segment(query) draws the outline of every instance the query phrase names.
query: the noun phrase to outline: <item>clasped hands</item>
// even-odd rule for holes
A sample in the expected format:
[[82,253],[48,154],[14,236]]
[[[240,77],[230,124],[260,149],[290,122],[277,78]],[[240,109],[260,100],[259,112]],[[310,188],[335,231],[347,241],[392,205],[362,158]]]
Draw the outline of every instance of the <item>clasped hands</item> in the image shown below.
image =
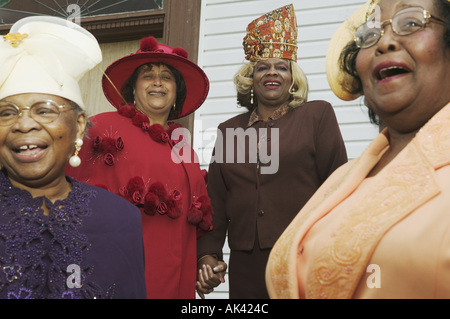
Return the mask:
[[197,292],[202,299],[205,299],[205,294],[211,293],[217,286],[225,281],[224,277],[226,273],[227,265],[225,262],[218,260],[215,256],[209,255],[205,255],[198,260],[197,264],[198,274],[196,288]]

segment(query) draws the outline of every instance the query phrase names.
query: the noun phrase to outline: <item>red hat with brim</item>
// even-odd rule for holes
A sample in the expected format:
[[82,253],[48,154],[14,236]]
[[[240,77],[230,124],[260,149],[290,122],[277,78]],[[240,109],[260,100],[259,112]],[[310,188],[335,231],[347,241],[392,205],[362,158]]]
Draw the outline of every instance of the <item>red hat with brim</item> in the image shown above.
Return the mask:
[[182,74],[186,85],[186,97],[182,109],[174,119],[180,118],[188,115],[195,111],[204,103],[209,91],[209,81],[205,73],[199,66],[188,59],[188,53],[182,48],[173,48],[163,44],[159,44],[154,37],[149,37],[141,40],[140,45],[140,49],[135,53],[124,57],[113,62],[105,71],[102,80],[102,85],[104,93],[106,97],[112,105],[118,109],[122,106],[127,103],[123,98],[120,92],[123,85],[139,66],[149,63],[160,63],[172,66]]

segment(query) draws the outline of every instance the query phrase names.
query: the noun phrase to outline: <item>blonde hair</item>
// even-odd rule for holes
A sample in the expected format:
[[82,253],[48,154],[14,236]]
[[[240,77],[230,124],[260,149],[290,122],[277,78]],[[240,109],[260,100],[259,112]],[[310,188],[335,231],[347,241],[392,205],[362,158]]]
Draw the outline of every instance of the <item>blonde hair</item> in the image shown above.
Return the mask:
[[[236,87],[238,104],[245,107],[251,111],[255,108],[257,103],[251,103],[251,91],[253,87],[253,79],[254,69],[257,62],[250,62],[243,65],[234,76],[233,81]],[[290,89],[291,95],[289,106],[295,108],[306,102],[308,98],[309,87],[307,78],[304,72],[296,62],[289,60],[289,63],[293,81]]]

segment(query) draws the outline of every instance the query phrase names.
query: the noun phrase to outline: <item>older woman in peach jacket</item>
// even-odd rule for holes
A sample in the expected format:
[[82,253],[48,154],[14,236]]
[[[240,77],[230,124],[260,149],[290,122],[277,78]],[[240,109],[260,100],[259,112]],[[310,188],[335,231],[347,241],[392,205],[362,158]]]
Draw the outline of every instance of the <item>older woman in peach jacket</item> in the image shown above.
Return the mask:
[[[267,271],[267,285],[271,297],[290,298],[306,297],[313,298],[429,298],[450,297],[450,105],[448,105],[425,126],[413,141],[381,172],[373,177],[365,178],[389,146],[389,135],[386,129],[376,138],[360,158],[342,166],[328,179],[297,216],[273,249]],[[320,251],[315,250],[320,245]]]
[[[394,33],[391,26],[384,26],[384,34],[375,41],[369,37],[363,37],[356,59],[356,67],[362,83],[360,87],[370,108],[387,126],[359,158],[344,165],[334,172],[298,214],[274,246],[266,270],[266,282],[270,297],[275,298],[450,298],[450,98],[448,90],[450,67],[450,46],[443,41],[445,33],[450,33],[440,21],[450,17],[448,0],[402,0],[403,7],[398,6],[400,1],[369,1],[360,13],[371,10],[378,3],[382,22],[403,11],[404,16],[427,13],[433,17],[418,32],[400,36]],[[403,67],[407,72],[383,74],[375,72],[388,62],[399,68]],[[335,93],[344,99],[352,99],[350,92],[331,85]]]

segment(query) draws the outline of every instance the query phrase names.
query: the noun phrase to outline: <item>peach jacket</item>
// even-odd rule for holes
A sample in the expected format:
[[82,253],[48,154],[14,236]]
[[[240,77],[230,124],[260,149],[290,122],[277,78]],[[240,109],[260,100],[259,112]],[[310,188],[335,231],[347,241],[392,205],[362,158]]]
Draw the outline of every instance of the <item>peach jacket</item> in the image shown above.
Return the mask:
[[[330,176],[302,209],[276,243],[271,253],[266,270],[266,282],[270,298],[450,298],[450,104],[442,109],[420,130],[412,141],[381,171],[375,177],[365,178],[389,147],[388,131],[384,130],[369,146],[360,157],[340,167]],[[370,284],[375,282],[374,278],[379,281],[376,286]]]

